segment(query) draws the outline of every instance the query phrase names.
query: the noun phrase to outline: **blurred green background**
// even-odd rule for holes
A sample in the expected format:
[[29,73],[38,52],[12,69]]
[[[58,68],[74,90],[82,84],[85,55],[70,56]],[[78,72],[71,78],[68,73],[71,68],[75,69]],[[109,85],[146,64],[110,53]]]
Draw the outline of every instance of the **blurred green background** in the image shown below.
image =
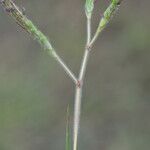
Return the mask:
[[[95,45],[89,62],[83,94],[81,123],[79,141],[79,150],[85,150],[146,150],[150,149],[150,67],[150,21],[149,17],[150,11],[150,0],[125,0],[119,10],[107,28],[101,35]],[[42,51],[38,43],[28,36],[28,34],[15,24],[13,20],[0,8],[0,150],[65,150],[65,121],[67,105],[69,104],[71,108],[71,115],[73,114],[74,92],[74,86],[71,80],[65,74],[62,69],[55,61],[55,60]],[[79,70],[85,43],[86,36],[84,6],[85,1],[81,0],[21,0],[16,0],[17,5],[26,8],[26,15],[47,35],[57,51],[77,75]],[[104,11],[108,4],[106,0],[99,0],[96,4],[95,12],[93,18],[93,32],[96,28],[100,17],[100,12]]]

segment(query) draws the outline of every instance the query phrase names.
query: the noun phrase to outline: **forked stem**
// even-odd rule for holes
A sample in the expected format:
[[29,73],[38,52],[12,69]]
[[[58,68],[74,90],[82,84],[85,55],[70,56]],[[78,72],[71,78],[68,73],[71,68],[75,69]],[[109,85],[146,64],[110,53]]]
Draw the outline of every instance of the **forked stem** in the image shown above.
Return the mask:
[[97,29],[91,41],[91,20],[92,12],[94,7],[93,4],[93,0],[86,0],[86,7],[87,25],[87,41],[84,54],[83,59],[81,66],[81,68],[79,74],[79,80],[80,86],[76,86],[75,100],[74,109],[74,119],[73,136],[73,150],[77,150],[78,140],[78,136],[80,124],[81,105],[82,93],[82,92],[86,70],[89,57],[90,52],[92,47],[99,35],[107,25],[115,12],[122,1],[123,0],[111,0],[111,3],[105,11],[103,15],[103,16],[100,21]]
[[87,18],[87,42],[85,48],[85,50],[82,63],[81,66],[79,74],[79,83],[76,87],[74,106],[74,118],[73,135],[73,150],[77,150],[78,140],[78,136],[80,120],[81,106],[82,92],[84,79],[87,66],[87,64],[89,57],[90,51],[87,45],[88,45],[91,39],[91,17],[89,18]]
[[94,0],[86,0],[86,6],[87,26],[87,40],[84,54],[83,59],[80,70],[78,80],[72,71],[70,69],[64,62],[56,52],[54,48],[51,45],[51,44],[48,39],[32,22],[32,21],[27,18],[24,14],[15,4],[12,0],[0,0],[0,2],[2,6],[11,17],[15,20],[17,24],[23,28],[26,31],[35,39],[39,42],[42,46],[51,56],[55,58],[55,59],[60,65],[75,84],[76,86],[75,98],[74,105],[74,112],[73,133],[73,150],[77,150],[78,141],[78,137],[80,120],[81,106],[82,92],[84,81],[87,65],[89,59],[90,51],[92,47],[99,35],[103,30],[109,22],[114,13],[120,4],[123,0],[111,0],[111,3],[105,11],[100,21],[97,29],[92,39],[91,38],[91,18],[94,7]]

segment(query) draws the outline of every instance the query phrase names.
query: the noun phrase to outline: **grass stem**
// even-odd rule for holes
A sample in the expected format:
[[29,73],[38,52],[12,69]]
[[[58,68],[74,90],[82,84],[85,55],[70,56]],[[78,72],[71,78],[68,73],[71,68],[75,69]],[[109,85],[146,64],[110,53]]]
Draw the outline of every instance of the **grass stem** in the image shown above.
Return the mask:
[[75,98],[74,111],[74,120],[73,137],[73,150],[77,150],[78,137],[79,127],[80,121],[81,105],[82,94],[83,84],[84,79],[87,66],[87,64],[89,57],[90,52],[87,46],[89,43],[91,39],[91,18],[87,18],[87,42],[85,48],[85,50],[82,63],[81,66],[79,74],[79,84],[80,82],[79,86],[76,86]]

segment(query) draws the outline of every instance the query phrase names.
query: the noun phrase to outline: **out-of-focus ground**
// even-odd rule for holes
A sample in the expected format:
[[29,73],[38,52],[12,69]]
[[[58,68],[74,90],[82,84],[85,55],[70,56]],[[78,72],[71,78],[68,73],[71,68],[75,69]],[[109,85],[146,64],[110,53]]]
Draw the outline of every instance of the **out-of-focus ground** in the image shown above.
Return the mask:
[[[95,45],[89,62],[85,85],[83,93],[81,125],[80,129],[79,146],[79,150],[148,150],[150,147],[150,21],[149,17],[150,13],[150,0],[124,0],[119,10],[107,28],[101,35]],[[67,105],[69,104],[71,108],[71,115],[73,110],[74,86],[72,82],[65,74],[61,68],[55,61],[55,60],[42,51],[38,43],[28,36],[28,34],[15,24],[13,20],[0,8],[0,150],[63,150],[65,146],[65,121]],[[20,0],[15,1],[20,6],[26,8],[26,13],[49,38],[59,54],[63,57],[65,61],[77,75],[79,69],[82,57],[86,36],[84,8],[84,1],[80,0],[34,0],[30,1]],[[100,14],[108,5],[107,1],[101,0],[96,5],[96,9],[93,18],[93,31],[94,33],[100,17]]]

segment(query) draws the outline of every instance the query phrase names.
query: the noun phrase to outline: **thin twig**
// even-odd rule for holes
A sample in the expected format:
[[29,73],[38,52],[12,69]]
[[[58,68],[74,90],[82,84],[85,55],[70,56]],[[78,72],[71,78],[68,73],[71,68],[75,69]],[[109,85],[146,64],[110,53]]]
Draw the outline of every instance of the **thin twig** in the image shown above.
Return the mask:
[[5,10],[16,22],[19,26],[20,26],[26,31],[34,38],[32,39],[36,39],[47,52],[57,61],[67,74],[72,80],[76,85],[78,83],[78,81],[74,74],[70,69],[64,62],[56,52],[54,48],[52,46],[47,37],[33,24],[31,20],[28,19],[15,3],[11,0],[2,0],[0,1],[1,5]]

